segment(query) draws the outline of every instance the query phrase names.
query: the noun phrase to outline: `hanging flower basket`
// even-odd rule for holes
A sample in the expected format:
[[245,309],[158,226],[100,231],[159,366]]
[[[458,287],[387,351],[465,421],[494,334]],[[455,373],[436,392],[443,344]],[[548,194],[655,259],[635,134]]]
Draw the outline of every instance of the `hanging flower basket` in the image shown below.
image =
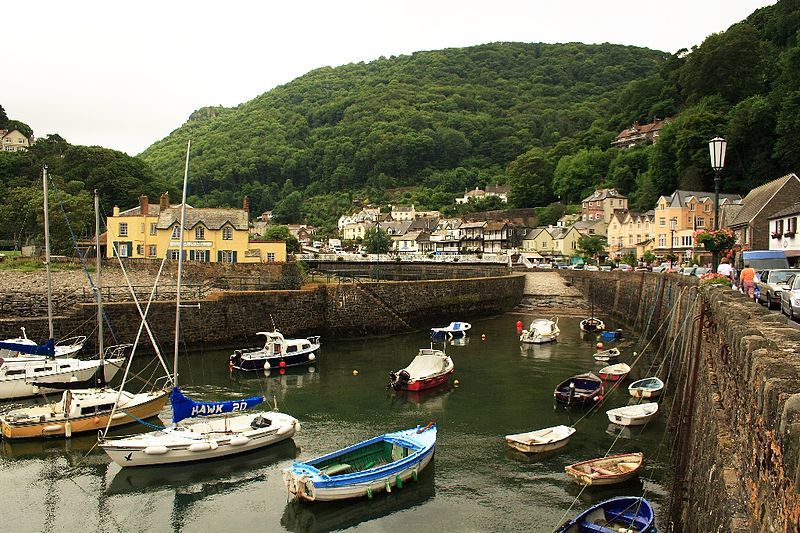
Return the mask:
[[698,246],[701,245],[707,250],[712,251],[719,251],[731,249],[736,245],[736,238],[732,231],[725,229],[719,230],[702,230],[695,232],[694,237],[695,242]]

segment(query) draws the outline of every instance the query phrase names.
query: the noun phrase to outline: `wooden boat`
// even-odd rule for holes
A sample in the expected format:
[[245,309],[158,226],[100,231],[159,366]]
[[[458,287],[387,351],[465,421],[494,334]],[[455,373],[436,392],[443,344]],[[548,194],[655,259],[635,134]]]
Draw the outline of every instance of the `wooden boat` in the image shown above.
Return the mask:
[[457,339],[466,337],[471,327],[471,323],[461,322],[451,322],[448,326],[437,328],[431,328],[431,339],[437,341],[443,341]]
[[655,417],[658,412],[659,408],[658,404],[654,402],[627,406],[609,410],[607,412],[608,419],[613,423],[624,426],[628,426],[643,425]]
[[556,388],[554,392],[554,396],[557,402],[568,405],[581,405],[593,403],[602,399],[604,388],[602,380],[592,373],[586,373],[574,376],[560,383]]
[[606,533],[655,533],[656,529],[654,512],[652,506],[646,499],[639,497],[617,497],[602,502],[591,507],[573,519],[560,526],[555,533],[583,533],[587,532]]
[[634,382],[629,385],[628,390],[631,396],[635,398],[656,398],[660,396],[664,387],[664,382],[657,377],[649,377]]
[[582,485],[608,485],[625,482],[634,477],[642,466],[644,459],[644,453],[638,453],[620,454],[579,462],[565,467],[565,471],[570,478]]
[[526,343],[541,344],[556,341],[560,333],[558,325],[558,316],[551,319],[534,319],[531,323],[528,329],[522,331],[520,337],[520,341]]
[[614,382],[623,380],[631,371],[631,367],[625,363],[617,363],[602,368],[599,371],[600,378],[607,381],[614,381]]
[[444,384],[454,372],[454,365],[451,358],[442,351],[428,348],[423,348],[408,366],[396,372],[391,372],[389,387],[398,390],[418,391],[435,387]]
[[598,331],[604,330],[605,326],[604,322],[597,318],[592,317],[581,320],[579,326],[581,331],[585,333],[592,333]]
[[505,438],[510,447],[525,453],[542,453],[562,448],[568,443],[571,437],[576,431],[574,428],[561,425],[519,434],[506,435]]
[[237,350],[229,356],[229,366],[234,369],[245,371],[256,371],[285,368],[295,366],[312,364],[316,359],[321,345],[319,335],[301,339],[287,339],[277,330],[270,332],[260,332],[256,334],[265,337],[265,343],[263,347]]
[[604,362],[614,360],[618,358],[620,354],[620,350],[617,348],[609,348],[611,349],[601,350],[596,352],[592,357],[597,361],[602,361]]
[[434,454],[437,431],[436,425],[432,423],[426,426],[385,434],[305,462],[296,462],[282,473],[288,492],[299,500],[312,501],[329,501],[372,496],[374,492],[383,491],[391,492],[393,488],[402,489],[403,483],[411,479],[416,480],[419,473],[429,464]]

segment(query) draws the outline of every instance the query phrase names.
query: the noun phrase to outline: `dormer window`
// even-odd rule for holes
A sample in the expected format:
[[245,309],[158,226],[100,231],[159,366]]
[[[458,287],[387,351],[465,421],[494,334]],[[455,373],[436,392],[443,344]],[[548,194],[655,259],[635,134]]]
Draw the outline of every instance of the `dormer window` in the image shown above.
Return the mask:
[[195,228],[195,240],[202,241],[200,240],[205,240],[205,228],[201,226],[199,226]]
[[181,235],[180,228],[181,227],[177,224],[173,226],[171,238],[174,239],[179,239]]
[[233,228],[229,226],[226,226],[222,228],[222,239],[225,240],[232,240],[233,236]]

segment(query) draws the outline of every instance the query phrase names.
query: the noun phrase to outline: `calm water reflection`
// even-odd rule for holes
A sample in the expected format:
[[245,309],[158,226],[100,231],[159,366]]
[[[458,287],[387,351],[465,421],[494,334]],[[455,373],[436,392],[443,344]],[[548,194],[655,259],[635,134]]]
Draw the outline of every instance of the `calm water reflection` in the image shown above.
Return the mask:
[[[409,363],[419,348],[430,345],[425,332],[379,339],[324,342],[322,355],[312,369],[292,369],[283,374],[228,374],[226,351],[205,351],[186,357],[181,364],[185,391],[199,398],[217,399],[264,394],[302,422],[302,431],[291,441],[237,458],[188,466],[121,470],[94,447],[94,435],[62,441],[2,442],[0,461],[4,489],[0,493],[4,529],[11,531],[210,531],[253,530],[263,531],[392,530],[413,528],[470,531],[552,531],[581,490],[566,479],[564,465],[605,454],[614,442],[613,453],[645,451],[646,469],[641,479],[615,488],[583,490],[570,516],[596,501],[616,495],[645,493],[660,513],[666,502],[667,451],[657,452],[664,435],[665,414],[643,429],[623,430],[609,425],[604,410],[629,403],[626,390],[610,396],[604,408],[581,420],[585,412],[556,408],[551,394],[556,384],[570,375],[600,368],[591,357],[596,339],[580,337],[577,318],[560,318],[561,336],[557,344],[521,347],[514,327],[518,319],[527,324],[535,315],[512,314],[474,322],[470,342],[446,348],[455,361],[458,384],[422,393],[387,391],[388,373]],[[288,502],[279,471],[297,457],[309,458],[381,433],[414,426],[433,419],[440,425],[435,461],[417,482],[368,500],[331,504],[304,505]],[[579,422],[578,432],[565,449],[541,455],[526,455],[507,448],[502,435],[562,424]],[[632,361],[633,332],[620,342],[624,362]],[[636,368],[632,377],[642,377],[647,370]],[[672,398],[661,400],[667,407]]]

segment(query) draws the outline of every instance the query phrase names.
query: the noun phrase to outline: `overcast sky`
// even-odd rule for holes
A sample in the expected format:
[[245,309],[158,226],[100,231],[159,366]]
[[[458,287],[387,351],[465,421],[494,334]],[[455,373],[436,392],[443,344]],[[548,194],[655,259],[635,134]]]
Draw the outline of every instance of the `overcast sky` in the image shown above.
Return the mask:
[[36,2],[7,1],[2,8],[4,47],[0,61],[0,102],[9,117],[29,124],[38,138],[56,132],[72,144],[99,145],[136,155],[183,124],[194,110],[209,105],[235,106],[318,67],[339,65],[425,50],[467,46],[496,41],[614,43],[640,46],[670,52],[700,44],[707,35],[723,31],[758,8],[776,3],[768,0],[683,0],[626,2],[595,0],[412,0],[389,2],[377,0],[267,1],[121,1],[47,0]]

